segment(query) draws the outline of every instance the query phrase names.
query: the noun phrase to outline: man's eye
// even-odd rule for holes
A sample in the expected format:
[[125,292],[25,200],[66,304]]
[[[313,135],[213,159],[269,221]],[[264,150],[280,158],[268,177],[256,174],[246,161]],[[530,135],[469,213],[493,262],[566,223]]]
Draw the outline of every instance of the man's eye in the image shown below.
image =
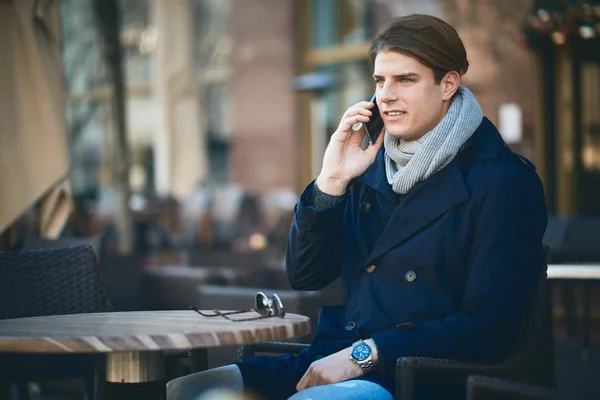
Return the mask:
[[412,79],[408,78],[403,78],[402,80],[401,78],[401,83],[412,83],[413,81]]
[[381,87],[382,86],[383,86],[384,81],[382,79],[378,79],[374,81],[376,82],[375,83],[376,85]]

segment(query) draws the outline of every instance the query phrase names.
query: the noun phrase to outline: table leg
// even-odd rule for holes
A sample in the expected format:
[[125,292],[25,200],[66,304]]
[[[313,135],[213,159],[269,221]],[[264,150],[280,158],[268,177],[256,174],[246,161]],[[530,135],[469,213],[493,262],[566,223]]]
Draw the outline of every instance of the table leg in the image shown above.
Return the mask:
[[574,288],[569,282],[564,282],[562,286],[563,286],[563,306],[565,318],[566,330],[566,335],[568,339],[572,338],[576,336],[576,312],[575,308],[576,306]]
[[583,343],[582,358],[586,359],[589,357],[590,347],[591,325],[591,315],[590,294],[591,290],[589,282],[584,282],[583,289],[583,297],[582,301],[583,315]]
[[106,364],[106,384],[103,397],[107,399],[123,400],[128,399],[135,400],[137,399],[162,400],[166,399],[166,388],[164,376],[164,364],[162,352],[142,351],[129,351],[125,352],[108,353]]

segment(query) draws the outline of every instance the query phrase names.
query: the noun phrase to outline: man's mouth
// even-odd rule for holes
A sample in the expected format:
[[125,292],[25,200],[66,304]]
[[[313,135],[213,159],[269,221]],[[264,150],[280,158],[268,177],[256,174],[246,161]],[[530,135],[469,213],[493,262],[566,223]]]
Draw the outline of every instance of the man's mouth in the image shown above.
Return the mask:
[[385,111],[384,114],[390,117],[396,117],[401,116],[407,113],[403,111],[394,110],[392,111]]

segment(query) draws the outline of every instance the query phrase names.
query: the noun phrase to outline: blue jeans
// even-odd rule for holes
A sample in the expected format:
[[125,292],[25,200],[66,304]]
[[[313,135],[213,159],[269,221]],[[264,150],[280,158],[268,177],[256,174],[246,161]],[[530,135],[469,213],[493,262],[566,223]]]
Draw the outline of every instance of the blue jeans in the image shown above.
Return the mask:
[[[208,400],[214,396],[216,390],[224,390],[239,395],[243,395],[243,380],[241,372],[235,364],[197,373],[175,379],[167,383],[167,400]],[[372,382],[361,380],[351,380],[343,382],[310,388],[292,395],[288,400],[319,400],[323,399],[330,400],[389,400],[393,399],[390,393],[382,387]]]
[[361,380],[350,380],[342,382],[321,386],[311,387],[295,394],[288,399],[291,400],[320,400],[324,399],[329,400],[392,400],[393,398],[389,392],[382,387],[372,382]]
[[243,396],[243,380],[241,372],[235,364],[225,366],[196,373],[177,378],[167,383],[167,400],[208,400],[212,398],[218,398],[214,392],[226,391],[235,395]]

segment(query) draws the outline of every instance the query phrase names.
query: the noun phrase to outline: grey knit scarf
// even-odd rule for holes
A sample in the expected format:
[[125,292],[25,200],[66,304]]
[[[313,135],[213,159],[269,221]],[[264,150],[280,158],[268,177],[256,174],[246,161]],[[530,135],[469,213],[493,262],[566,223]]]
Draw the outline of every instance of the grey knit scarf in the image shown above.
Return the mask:
[[406,194],[419,182],[425,180],[449,164],[457,154],[460,148],[472,135],[479,126],[483,117],[482,111],[477,101],[473,95],[467,88],[460,86],[454,96],[447,112],[437,126],[417,140],[413,141],[407,141],[386,134],[384,138],[386,173],[387,179],[396,194]]

